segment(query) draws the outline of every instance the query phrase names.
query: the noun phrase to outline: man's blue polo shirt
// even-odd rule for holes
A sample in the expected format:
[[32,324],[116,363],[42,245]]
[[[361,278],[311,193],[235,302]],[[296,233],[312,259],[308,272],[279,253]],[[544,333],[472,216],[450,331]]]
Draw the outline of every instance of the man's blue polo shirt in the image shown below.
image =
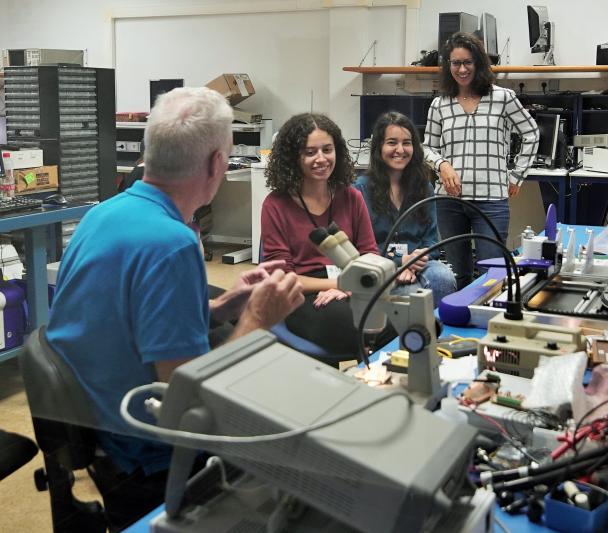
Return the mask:
[[208,336],[209,310],[206,274],[197,236],[183,221],[178,210],[170,198],[154,186],[140,181],[128,190],[92,208],[79,224],[62,259],[47,333],[50,344],[71,366],[92,400],[98,417],[101,446],[122,470],[129,472],[140,465],[148,474],[168,466],[169,450],[166,446],[124,436],[134,432],[120,418],[119,405],[125,393],[137,386],[155,381],[154,362],[197,356],[209,351]]

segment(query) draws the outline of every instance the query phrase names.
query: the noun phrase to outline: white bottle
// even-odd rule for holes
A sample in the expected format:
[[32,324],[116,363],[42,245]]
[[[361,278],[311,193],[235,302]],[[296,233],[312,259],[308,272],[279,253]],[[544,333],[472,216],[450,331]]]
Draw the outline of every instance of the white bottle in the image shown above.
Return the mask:
[[5,177],[4,181],[3,186],[4,197],[10,198],[15,196],[15,182],[12,162],[10,153],[5,152],[2,154],[4,165],[5,173]]

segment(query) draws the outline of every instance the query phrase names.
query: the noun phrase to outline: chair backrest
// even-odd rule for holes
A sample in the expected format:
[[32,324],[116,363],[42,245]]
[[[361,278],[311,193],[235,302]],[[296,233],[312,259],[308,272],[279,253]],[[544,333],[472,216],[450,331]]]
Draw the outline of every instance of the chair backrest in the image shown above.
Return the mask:
[[94,428],[97,426],[89,398],[70,368],[56,352],[48,344],[43,326],[31,333],[19,357],[21,370],[32,415],[37,442],[41,450],[46,454],[53,454],[61,464],[71,470],[83,468],[91,462],[94,454],[96,439]]

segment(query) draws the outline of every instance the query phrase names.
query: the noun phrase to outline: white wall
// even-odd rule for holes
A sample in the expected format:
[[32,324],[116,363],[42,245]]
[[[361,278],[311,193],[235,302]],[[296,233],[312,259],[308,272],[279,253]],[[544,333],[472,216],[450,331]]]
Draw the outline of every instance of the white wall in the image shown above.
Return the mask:
[[309,111],[311,107],[323,111],[328,111],[328,49],[329,45],[327,12],[311,11],[300,13],[241,14],[119,20],[116,25],[117,110],[149,110],[148,80],[158,78],[184,78],[186,85],[203,85],[224,72],[246,72],[251,77],[256,93],[241,104],[241,108],[260,111],[267,117],[283,122],[294,112]]
[[[438,13],[462,9],[476,16],[487,10],[497,17],[499,48],[511,37],[511,64],[533,64],[539,60],[529,53],[525,7],[529,0],[468,0],[459,4],[451,0],[369,1],[369,5],[390,7],[325,7],[329,5],[360,5],[364,2],[305,0],[184,0],[180,2],[134,0],[0,0],[0,48],[38,47],[86,49],[88,66],[116,67],[118,110],[147,110],[149,78],[184,77],[187,84],[202,84],[223,72],[244,71],[252,77],[257,94],[241,104],[243,108],[260,110],[272,119],[277,129],[290,114],[310,109],[311,95],[314,109],[331,115],[341,126],[346,137],[357,137],[359,132],[358,99],[350,94],[360,94],[364,88],[361,75],[342,72],[342,66],[357,66],[375,38],[378,42],[376,48],[377,65],[406,65],[418,57],[418,50],[436,48]],[[579,0],[575,3],[558,0],[536,0],[547,7],[556,27],[556,58],[559,64],[595,64],[595,44],[607,41],[608,2],[604,0]],[[431,81],[407,77],[409,90],[431,90]],[[378,89],[398,93],[395,77],[382,76]],[[591,76],[585,87],[607,88],[606,77]],[[569,82],[561,75],[560,88],[577,88],[582,84],[577,80]],[[510,75],[506,82],[516,85],[518,77]],[[372,65],[372,53],[363,64]],[[375,90],[373,83],[365,88]]]
[[112,38],[109,11],[110,4],[106,1],[82,0],[0,0],[0,48],[33,48],[86,49],[89,65],[97,67],[112,67]]
[[328,73],[329,83],[329,112],[338,122],[346,138],[359,138],[359,98],[353,95],[362,95],[363,87],[362,77],[342,70],[344,66],[359,65],[365,56],[364,66],[368,66],[379,65],[404,64],[405,56],[406,13],[410,13],[403,6],[371,10],[358,8],[336,9],[329,11],[329,23],[330,41]]
[[[252,79],[257,93],[240,105],[245,109],[260,111],[273,120],[276,129],[292,114],[312,109],[329,114],[342,125],[346,137],[359,136],[358,99],[350,95],[361,93],[362,78],[341,72],[343,65],[358,64],[373,40],[378,39],[377,56],[379,63],[396,62],[403,64],[406,0],[375,1],[374,6],[386,4],[390,7],[338,7],[330,9],[321,0],[225,0],[221,3],[212,0],[175,3],[166,1],[154,4],[140,0],[125,0],[113,3],[92,0],[20,1],[0,0],[0,29],[0,48],[38,47],[87,49],[87,65],[98,67],[116,67],[117,111],[144,111],[149,108],[148,79],[184,78],[187,85],[201,85],[224,72],[247,72]],[[341,5],[359,5],[360,2],[341,1]],[[371,53],[365,64],[371,64]]]

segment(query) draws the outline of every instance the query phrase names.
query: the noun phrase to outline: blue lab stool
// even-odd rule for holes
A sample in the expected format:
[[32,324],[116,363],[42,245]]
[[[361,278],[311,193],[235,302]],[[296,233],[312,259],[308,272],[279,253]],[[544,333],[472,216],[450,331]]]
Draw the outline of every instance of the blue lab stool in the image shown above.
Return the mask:
[[[282,321],[271,328],[271,332],[275,335],[280,342],[300,352],[332,366],[337,367],[340,361],[355,359],[357,355],[349,354],[338,354],[332,353],[314,343],[291,332],[287,327],[284,321]],[[263,243],[260,241],[259,256],[259,261],[261,264],[264,260],[263,251]]]

